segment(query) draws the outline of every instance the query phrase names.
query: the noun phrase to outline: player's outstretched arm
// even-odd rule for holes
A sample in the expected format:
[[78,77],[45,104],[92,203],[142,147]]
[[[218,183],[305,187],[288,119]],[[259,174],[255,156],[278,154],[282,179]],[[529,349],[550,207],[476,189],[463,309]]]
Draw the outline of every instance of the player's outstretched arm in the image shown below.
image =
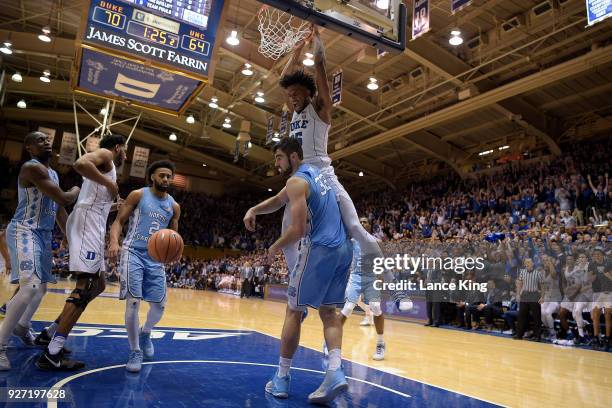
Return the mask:
[[111,151],[107,149],[99,149],[95,151],[85,154],[76,161],[73,166],[74,170],[82,176],[91,180],[105,187],[114,199],[118,194],[118,187],[116,183],[107,178],[99,171],[98,167],[113,160],[113,155]]
[[313,48],[315,63],[315,81],[317,89],[317,94],[314,103],[315,110],[316,110],[319,117],[328,124],[331,124],[332,101],[327,76],[325,64],[326,64],[325,51],[318,30],[315,25],[313,35]]
[[6,230],[2,231],[0,231],[0,253],[4,260],[6,274],[11,272],[11,268],[10,257],[6,240]]
[[268,251],[268,261],[272,262],[277,254],[281,249],[298,241],[306,233],[307,217],[307,206],[308,184],[304,179],[297,177],[291,177],[287,182],[286,189],[291,212],[291,224],[284,233],[275,243],[271,245]]
[[68,192],[64,192],[58,185],[53,182],[49,176],[47,168],[41,164],[37,163],[28,163],[23,166],[19,177],[21,180],[26,181],[32,184],[45,195],[50,198],[61,206],[66,206],[75,202],[78,197],[80,190],[80,188],[76,186],[71,188]]
[[180,205],[174,201],[173,206],[173,216],[169,224],[169,228],[175,231],[176,232],[178,232],[178,225],[181,213]]
[[123,226],[139,203],[142,196],[142,188],[131,192],[122,204],[114,221],[110,229],[109,246],[109,260],[113,263],[117,261],[120,250],[119,243],[119,237],[122,231]]
[[64,237],[67,237],[66,230],[66,224],[68,216],[68,215],[64,207],[60,207],[57,212],[56,215],[56,223],[64,235]]
[[246,213],[243,221],[247,230],[251,231],[255,231],[255,224],[257,215],[266,214],[272,213],[277,211],[281,208],[287,203],[288,199],[285,187],[279,193],[274,196],[267,199],[253,207],[250,208]]

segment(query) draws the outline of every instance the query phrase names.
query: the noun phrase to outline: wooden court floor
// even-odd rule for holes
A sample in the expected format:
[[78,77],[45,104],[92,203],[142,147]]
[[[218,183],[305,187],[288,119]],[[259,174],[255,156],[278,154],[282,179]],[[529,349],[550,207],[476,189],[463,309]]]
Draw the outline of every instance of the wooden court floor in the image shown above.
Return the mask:
[[[423,327],[417,324],[387,320],[385,330],[387,357],[382,363],[372,360],[377,335],[373,327],[359,327],[361,316],[354,315],[346,322],[342,357],[383,371],[462,394],[506,406],[547,406],[554,407],[573,406],[612,407],[612,354],[515,340],[468,332]],[[285,304],[257,299],[242,299],[229,295],[181,289],[170,289],[165,314],[159,325],[169,327],[253,330],[278,337],[282,326]],[[90,304],[81,319],[81,323],[124,324],[124,303],[113,297],[100,297]],[[301,345],[319,351],[322,344],[322,326],[312,309],[302,328]],[[55,318],[63,306],[65,295],[51,292],[46,295],[34,319],[48,321]],[[13,288],[4,277],[0,283],[0,299],[4,302],[12,293]],[[58,289],[71,287],[70,281],[49,286]],[[109,286],[105,295],[118,292],[118,286]],[[145,319],[147,306],[141,308],[141,323]]]

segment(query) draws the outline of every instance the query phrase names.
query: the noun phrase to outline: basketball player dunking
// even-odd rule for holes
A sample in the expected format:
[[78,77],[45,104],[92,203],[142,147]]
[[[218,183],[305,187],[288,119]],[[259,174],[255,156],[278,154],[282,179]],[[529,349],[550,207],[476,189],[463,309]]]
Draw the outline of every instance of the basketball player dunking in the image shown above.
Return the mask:
[[[109,256],[111,262],[115,262],[121,251],[120,268],[120,298],[126,300],[125,322],[131,351],[126,368],[129,372],[140,372],[144,358],[151,359],[155,353],[151,338],[151,330],[162,319],[166,298],[166,281],[164,265],[151,259],[147,249],[148,239],[158,230],[168,228],[178,232],[178,224],[180,216],[180,206],[167,191],[172,183],[175,167],[171,161],[162,160],[150,164],[147,174],[151,186],[132,191],[122,204],[110,231]],[[149,303],[149,309],[144,326],[140,330],[138,313],[141,299]],[[120,250],[119,237],[129,217],[129,227]]]
[[105,275],[106,267],[104,257],[107,219],[119,190],[116,181],[116,168],[121,166],[126,157],[125,146],[125,138],[121,135],[106,135],[100,142],[100,148],[93,152],[85,154],[76,161],[73,167],[83,178],[80,194],[66,224],[69,249],[69,268],[76,278],[75,288],[67,299],[62,312],[56,323],[42,331],[36,340],[38,344],[49,343],[36,364],[38,368],[51,371],[84,368],[84,363],[64,358],[64,344],[70,332],[89,303],[105,290]]
[[320,317],[323,323],[325,340],[329,347],[329,364],[323,383],[308,398],[310,403],[329,403],[340,393],[348,388],[341,364],[342,325],[334,307],[343,303],[352,257],[352,248],[344,227],[337,202],[326,179],[316,167],[302,162],[303,155],[301,145],[293,138],[285,138],[274,147],[275,165],[285,175],[290,175],[285,188],[275,197],[256,205],[244,220],[247,229],[254,232],[256,215],[269,213],[281,201],[287,203],[291,216],[291,223],[279,239],[268,249],[268,262],[273,262],[278,252],[289,245],[300,244],[297,265],[291,270],[288,291],[288,302],[281,337],[279,368],[276,374],[266,385],[265,391],[278,398],[288,398],[290,379],[289,372],[293,356],[299,344],[301,321],[307,306],[318,308]]
[[[373,258],[383,256],[382,252],[375,237],[366,231],[360,223],[358,215],[352,200],[338,180],[328,154],[328,133],[331,126],[332,103],[325,65],[326,63],[324,47],[320,38],[317,27],[313,25],[312,39],[315,62],[314,68],[315,72],[314,77],[302,70],[300,60],[305,42],[300,43],[295,49],[291,58],[281,75],[280,86],[286,90],[289,105],[289,109],[293,111],[289,136],[297,140],[302,147],[304,156],[303,162],[319,169],[321,174],[336,195],[344,224],[350,236],[358,242],[361,248],[363,273],[371,273]],[[298,246],[294,245],[283,249],[289,270],[292,270],[297,262]],[[283,232],[290,223],[288,208],[286,206],[283,218]],[[400,310],[404,301],[405,293],[396,293],[396,298],[401,301]],[[389,275],[386,280],[391,281],[393,277]]]
[[9,370],[11,366],[6,353],[8,340],[15,329],[29,333],[30,322],[46,291],[47,282],[55,283],[57,279],[51,274],[52,258],[51,245],[53,228],[56,222],[65,234],[67,214],[63,206],[71,204],[77,199],[80,189],[76,186],[66,193],[60,189],[57,173],[49,167],[52,149],[48,135],[41,132],[30,132],[24,139],[25,148],[32,158],[21,166],[18,178],[18,202],[16,212],[8,226],[6,233],[12,268],[11,283],[19,283],[19,290],[8,304],[6,316],[0,328],[0,370]]

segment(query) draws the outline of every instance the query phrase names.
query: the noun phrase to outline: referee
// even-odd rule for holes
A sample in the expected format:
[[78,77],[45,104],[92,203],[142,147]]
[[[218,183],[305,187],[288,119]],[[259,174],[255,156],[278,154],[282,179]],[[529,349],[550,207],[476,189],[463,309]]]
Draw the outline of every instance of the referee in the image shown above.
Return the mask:
[[524,263],[524,268],[521,269],[517,282],[517,291],[519,299],[518,328],[514,339],[521,340],[529,324],[529,314],[531,313],[534,323],[533,336],[534,341],[540,341],[541,321],[541,306],[540,302],[543,294],[542,286],[543,282],[543,274],[539,269],[535,269],[533,260],[530,258],[525,258]]

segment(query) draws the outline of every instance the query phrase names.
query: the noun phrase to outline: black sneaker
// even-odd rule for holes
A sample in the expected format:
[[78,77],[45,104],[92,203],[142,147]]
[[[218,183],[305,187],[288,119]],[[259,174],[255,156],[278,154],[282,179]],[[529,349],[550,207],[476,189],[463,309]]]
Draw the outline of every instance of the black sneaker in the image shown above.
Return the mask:
[[602,350],[604,345],[602,339],[598,336],[594,338],[592,342],[592,346],[593,350]]
[[[34,344],[46,349],[47,345],[48,346],[52,339],[51,337],[45,327],[45,329],[42,330],[34,340]],[[63,353],[67,355],[71,354],[71,350],[64,346],[62,350]]]
[[612,348],[612,339],[609,337],[604,337],[603,344],[603,350],[607,352],[608,351]]
[[47,348],[40,356],[36,364],[39,369],[49,371],[74,371],[79,370],[85,367],[84,362],[73,360],[68,359],[64,357],[64,353],[61,351],[55,355],[50,354]]

